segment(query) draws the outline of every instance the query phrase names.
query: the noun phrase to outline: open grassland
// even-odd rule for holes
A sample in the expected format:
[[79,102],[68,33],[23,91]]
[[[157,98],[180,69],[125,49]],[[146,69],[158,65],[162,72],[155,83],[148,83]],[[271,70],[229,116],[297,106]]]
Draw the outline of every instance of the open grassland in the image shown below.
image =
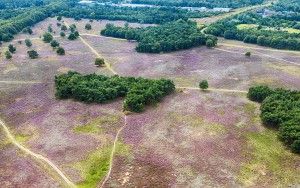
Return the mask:
[[[66,175],[69,179],[80,187],[99,187],[109,171],[111,153],[118,130],[122,130],[117,141],[110,175],[104,183],[104,187],[199,187],[203,186],[220,187],[258,186],[281,187],[299,184],[299,176],[300,160],[298,156],[291,153],[278,141],[275,133],[262,126],[259,117],[259,106],[247,100],[245,93],[230,93],[209,91],[203,92],[196,90],[180,89],[157,105],[149,107],[141,114],[129,114],[126,120],[122,110],[122,100],[117,100],[107,104],[85,104],[68,100],[55,100],[53,79],[55,75],[72,70],[85,74],[93,73],[111,75],[108,69],[94,66],[95,54],[80,40],[71,41],[58,37],[57,39],[66,51],[66,56],[58,56],[49,45],[44,43],[39,39],[32,40],[33,44],[32,49],[36,49],[40,55],[38,59],[30,60],[27,56],[25,44],[18,44],[16,39],[13,43],[18,49],[11,60],[4,59],[2,51],[0,67],[0,117],[7,123],[18,142],[55,163]],[[257,83],[296,89],[300,89],[299,64],[300,56],[297,52],[278,51],[237,42],[222,40],[217,48],[209,50],[205,47],[165,54],[142,54],[134,51],[136,43],[127,41],[96,36],[108,21],[92,21],[92,31],[85,31],[84,27],[87,20],[76,22],[70,19],[65,19],[69,24],[76,23],[83,39],[110,64],[112,69],[123,76],[142,76],[152,78],[172,78],[178,86],[197,87],[199,80],[207,79],[213,88],[237,90],[246,90],[252,85]],[[60,179],[49,169],[24,154],[11,145],[1,130],[0,135],[0,184],[9,187],[29,186],[34,187],[61,187]],[[34,26],[34,36],[20,34],[17,38],[39,37],[52,22],[54,30],[57,24],[54,18],[50,18]],[[243,54],[251,50],[252,55],[249,59]],[[125,22],[111,22],[121,25]],[[3,44],[3,51],[8,44]]]

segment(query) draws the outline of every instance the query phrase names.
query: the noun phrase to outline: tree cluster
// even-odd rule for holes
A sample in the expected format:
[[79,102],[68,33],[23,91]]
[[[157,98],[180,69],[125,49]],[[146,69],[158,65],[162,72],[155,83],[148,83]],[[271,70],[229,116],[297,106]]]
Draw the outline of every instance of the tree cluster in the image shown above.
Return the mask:
[[130,40],[137,40],[138,42],[136,49],[139,52],[155,53],[176,51],[177,50],[186,49],[199,46],[204,45],[211,47],[215,46],[217,43],[217,39],[216,37],[203,34],[199,28],[198,29],[196,23],[191,21],[177,20],[177,21],[164,24],[157,26],[150,27],[144,28],[131,28],[126,26],[124,27],[118,27],[111,24],[107,24],[105,29],[101,31],[101,35],[120,38],[124,38]]
[[261,118],[264,124],[277,128],[279,128],[279,135],[280,139],[296,153],[300,153],[300,92],[281,89],[272,89],[266,86],[256,86],[250,88],[248,94],[248,99],[262,103],[261,106]]
[[76,72],[69,72],[66,74],[55,76],[56,97],[60,99],[68,99],[70,98],[88,103],[104,103],[116,99],[120,97],[125,97],[123,104],[124,110],[127,110],[135,112],[140,112],[144,110],[145,106],[150,104],[154,104],[158,102],[165,96],[171,93],[175,90],[175,84],[170,80],[162,79],[158,80],[154,80],[141,78],[127,77],[123,77],[115,76],[109,77],[101,75],[92,74],[88,75],[82,75]]

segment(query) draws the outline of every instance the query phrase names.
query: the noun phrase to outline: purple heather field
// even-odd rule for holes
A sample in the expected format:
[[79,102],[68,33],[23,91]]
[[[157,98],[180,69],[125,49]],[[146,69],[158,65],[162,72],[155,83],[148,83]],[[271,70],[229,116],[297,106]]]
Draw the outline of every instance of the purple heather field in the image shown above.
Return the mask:
[[[104,187],[276,187],[284,187],[300,184],[300,157],[286,150],[273,131],[266,128],[261,124],[259,116],[259,105],[248,100],[246,94],[180,89],[167,97],[157,105],[149,106],[143,113],[127,115],[126,122],[122,108],[122,98],[106,104],[86,104],[70,100],[59,100],[55,99],[54,76],[72,70],[85,74],[93,73],[111,75],[108,69],[94,66],[95,54],[79,39],[72,41],[59,37],[55,38],[66,51],[66,55],[59,57],[51,47],[40,39],[34,39],[32,49],[37,49],[40,58],[32,60],[27,57],[27,48],[24,43],[20,44],[16,41],[41,36],[50,24],[57,35],[60,31],[54,18],[49,18],[33,27],[33,36],[19,34],[13,43],[18,49],[11,60],[5,60],[2,49],[0,60],[0,115],[20,143],[36,153],[43,155],[54,163],[75,183],[80,184],[85,181],[85,167],[93,164],[83,161],[92,159],[91,153],[103,152],[112,147],[118,130],[126,125],[120,134],[118,142],[126,152],[126,154],[117,153],[113,160],[112,171]],[[247,90],[252,84],[267,84],[271,86],[300,89],[300,67],[287,61],[300,63],[300,55],[293,52],[278,52],[265,49],[251,49],[256,46],[223,40],[215,50],[201,47],[165,54],[144,54],[135,52],[136,43],[100,36],[99,32],[108,23],[122,25],[126,22],[116,21],[90,21],[93,29],[87,32],[84,27],[88,20],[75,21],[71,19],[63,19],[70,24],[75,23],[83,38],[90,45],[122,76],[141,76],[149,78],[170,78],[179,86],[197,87],[200,80],[207,79],[211,87],[222,89]],[[1,130],[0,135],[0,185],[6,187],[61,187],[59,179],[51,172],[30,156],[25,155],[9,142]],[[247,50],[254,54],[249,59],[244,55]],[[232,45],[242,45],[246,48],[235,47]],[[146,25],[130,24],[135,27]],[[3,49],[9,44],[5,43]],[[266,139],[270,145],[265,144]]]

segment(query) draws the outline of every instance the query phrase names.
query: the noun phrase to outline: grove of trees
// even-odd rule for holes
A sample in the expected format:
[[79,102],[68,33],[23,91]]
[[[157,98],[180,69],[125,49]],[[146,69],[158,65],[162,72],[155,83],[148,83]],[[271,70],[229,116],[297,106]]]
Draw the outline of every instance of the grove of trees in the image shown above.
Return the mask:
[[248,99],[261,103],[261,118],[263,123],[268,126],[278,129],[279,133],[279,137],[287,146],[291,148],[293,152],[300,153],[300,91],[293,91],[281,89],[272,89],[267,86],[256,86],[250,88],[248,94]]
[[104,103],[116,99],[120,97],[125,97],[123,104],[124,110],[136,112],[140,112],[144,110],[145,106],[150,104],[154,104],[158,102],[165,96],[171,93],[175,90],[175,84],[170,80],[163,79],[155,80],[147,79],[143,78],[125,77],[114,76],[110,77],[106,76],[93,74],[87,75],[82,75],[76,72],[69,72],[66,74],[59,75],[55,77],[56,97],[60,99],[68,99],[70,98],[88,103]]
[[101,35],[119,38],[124,38],[128,40],[137,40],[138,42],[136,49],[139,52],[155,53],[176,51],[177,50],[186,49],[198,46],[205,45],[212,47],[217,44],[217,38],[213,36],[203,34],[197,26],[195,22],[182,20],[177,20],[177,21],[164,24],[157,26],[150,27],[144,28],[131,28],[127,26],[123,27],[118,27],[111,24],[107,24],[105,29],[101,31]]

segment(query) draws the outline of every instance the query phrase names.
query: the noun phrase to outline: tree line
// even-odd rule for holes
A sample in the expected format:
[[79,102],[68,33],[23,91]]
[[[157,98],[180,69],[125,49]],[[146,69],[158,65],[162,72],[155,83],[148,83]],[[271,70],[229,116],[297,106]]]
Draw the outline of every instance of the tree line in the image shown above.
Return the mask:
[[150,27],[144,28],[131,28],[126,25],[123,27],[118,27],[111,24],[107,24],[105,29],[101,31],[101,35],[113,37],[122,38],[129,40],[137,40],[138,42],[136,49],[139,52],[155,53],[176,51],[177,50],[186,49],[198,46],[205,45],[209,47],[214,47],[217,43],[217,38],[213,36],[203,34],[197,26],[195,22],[182,20],[177,20],[177,21],[164,24],[157,26]]
[[260,116],[264,124],[278,129],[279,133],[279,138],[289,147],[296,153],[300,153],[300,91],[294,91],[282,89],[272,89],[266,86],[257,86],[249,88],[248,97],[251,101],[261,102],[261,114]]
[[56,76],[55,77],[56,97],[59,99],[69,99],[71,98],[80,101],[88,103],[104,103],[116,99],[120,97],[125,97],[123,104],[124,110],[135,112],[140,112],[144,110],[145,106],[150,104],[154,104],[158,102],[165,96],[171,93],[175,90],[175,84],[170,80],[164,79],[154,80],[142,78],[126,77],[114,76],[110,77],[101,75],[92,74],[86,75],[82,75],[76,72],[67,72],[69,73]]

